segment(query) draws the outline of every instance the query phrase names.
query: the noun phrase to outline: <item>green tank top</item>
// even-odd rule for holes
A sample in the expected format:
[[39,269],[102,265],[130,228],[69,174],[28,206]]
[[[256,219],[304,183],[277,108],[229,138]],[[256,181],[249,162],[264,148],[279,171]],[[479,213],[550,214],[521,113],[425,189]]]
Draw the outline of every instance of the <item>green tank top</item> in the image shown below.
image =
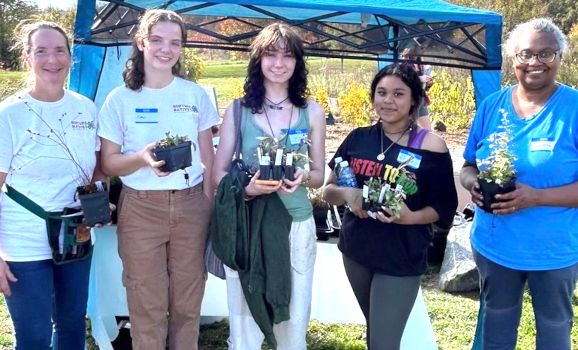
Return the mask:
[[[247,165],[255,171],[259,169],[259,164],[257,158],[256,149],[261,141],[257,138],[270,135],[264,131],[256,122],[254,116],[248,108],[243,107],[241,130],[243,136],[242,155]],[[303,221],[312,217],[312,206],[307,195],[307,190],[304,186],[300,186],[291,194],[283,194],[279,193],[280,198],[293,218],[293,221]],[[309,123],[308,112],[305,107],[304,109],[300,109],[299,118],[296,124],[291,127],[291,130],[306,130],[307,136],[309,136]],[[292,145],[288,137],[288,129],[282,129],[283,135],[279,142],[286,143],[286,148],[292,150],[296,150],[298,145]],[[303,153],[303,149],[299,152]]]

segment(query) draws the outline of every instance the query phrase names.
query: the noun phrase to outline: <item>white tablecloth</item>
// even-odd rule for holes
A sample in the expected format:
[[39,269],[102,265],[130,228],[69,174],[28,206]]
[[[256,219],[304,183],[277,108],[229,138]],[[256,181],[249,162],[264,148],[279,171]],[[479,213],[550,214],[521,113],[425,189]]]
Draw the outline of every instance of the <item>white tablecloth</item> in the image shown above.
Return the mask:
[[[121,282],[122,266],[117,250],[116,226],[97,229],[90,279],[90,293],[88,305],[88,314],[91,318],[92,334],[102,350],[113,350],[109,342],[119,336],[115,316],[127,316],[128,312],[125,289]],[[365,320],[346,277],[340,252],[333,241],[326,243],[318,242],[318,252],[315,269],[311,318],[328,323],[348,323],[365,324]],[[421,290],[420,291],[403,335],[401,350],[434,350],[438,349]],[[205,295],[201,309],[201,316],[227,316],[226,282],[211,275],[207,281]]]

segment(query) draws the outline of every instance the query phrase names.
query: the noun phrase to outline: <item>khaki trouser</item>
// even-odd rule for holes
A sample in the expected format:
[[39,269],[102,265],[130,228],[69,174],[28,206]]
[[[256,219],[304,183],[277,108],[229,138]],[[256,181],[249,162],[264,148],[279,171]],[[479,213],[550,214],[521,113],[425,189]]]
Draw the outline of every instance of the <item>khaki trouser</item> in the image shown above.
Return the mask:
[[120,197],[118,228],[119,254],[123,263],[123,283],[127,290],[128,305],[131,324],[131,333],[134,350],[165,350],[168,329],[170,348],[174,350],[197,349],[200,320],[200,309],[205,287],[206,275],[204,260],[204,251],[212,209],[210,204],[200,184],[192,188],[178,191],[139,191],[124,187]]

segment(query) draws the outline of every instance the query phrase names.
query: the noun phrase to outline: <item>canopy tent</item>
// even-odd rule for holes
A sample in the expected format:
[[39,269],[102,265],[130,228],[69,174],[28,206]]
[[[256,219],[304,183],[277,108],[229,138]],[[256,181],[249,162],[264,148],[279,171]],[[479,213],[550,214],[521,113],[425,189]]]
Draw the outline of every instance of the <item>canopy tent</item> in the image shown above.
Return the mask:
[[500,89],[502,15],[493,12],[457,6],[438,0],[220,0],[210,1],[170,0],[78,0],[77,16],[74,31],[75,41],[73,56],[76,63],[71,70],[70,88],[94,99],[99,106],[112,88],[122,84],[121,72],[130,51],[131,39],[135,32],[139,16],[145,9],[160,8],[172,10],[182,15],[187,24],[187,47],[247,51],[252,40],[264,26],[272,22],[285,22],[294,27],[304,40],[307,54],[311,56],[374,60],[382,64],[398,61],[404,51],[411,51],[413,57],[421,57],[422,63],[427,64],[468,69],[472,72],[476,101],[480,101],[491,93]]

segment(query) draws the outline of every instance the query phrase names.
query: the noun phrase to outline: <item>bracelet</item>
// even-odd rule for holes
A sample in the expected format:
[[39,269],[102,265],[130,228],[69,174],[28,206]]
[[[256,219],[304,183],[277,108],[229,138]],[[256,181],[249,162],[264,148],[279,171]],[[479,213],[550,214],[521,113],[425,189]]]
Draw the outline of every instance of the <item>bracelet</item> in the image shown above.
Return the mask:
[[305,179],[305,180],[301,182],[302,183],[300,184],[304,186],[308,184],[311,179],[311,172],[306,170],[305,170],[307,173],[307,179]]

